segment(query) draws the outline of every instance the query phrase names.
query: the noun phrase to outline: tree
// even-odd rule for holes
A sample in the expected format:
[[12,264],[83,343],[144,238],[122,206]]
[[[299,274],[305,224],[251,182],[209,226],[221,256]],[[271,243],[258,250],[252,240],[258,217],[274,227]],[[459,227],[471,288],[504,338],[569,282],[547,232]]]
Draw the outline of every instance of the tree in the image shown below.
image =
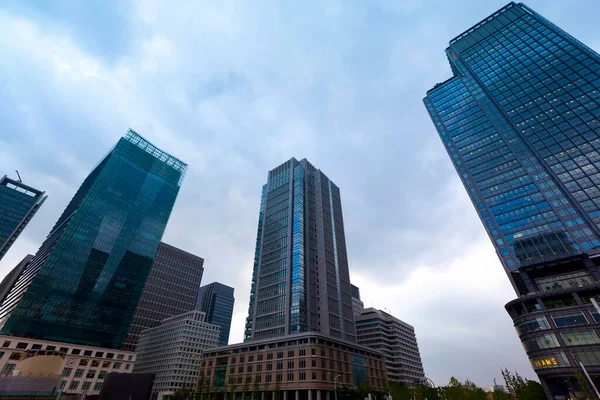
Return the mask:
[[232,382],[229,387],[229,400],[235,400],[235,397],[236,385],[232,380]]
[[276,380],[275,387],[275,400],[281,400],[281,389],[282,381],[280,377],[279,376]]
[[260,384],[258,380],[258,373],[254,378],[252,388],[252,400],[257,400],[258,394],[260,390]]
[[193,398],[194,393],[193,393],[192,389],[186,388],[182,388],[175,392],[172,398],[172,400],[192,400]]
[[[546,400],[546,395],[541,384],[535,381],[527,380],[526,383],[525,394],[526,392],[526,400]],[[595,397],[590,393],[589,398],[592,399]]]
[[248,392],[249,392],[250,388],[251,381],[251,377],[249,376],[247,376],[244,381],[242,388],[242,400],[246,400]]
[[524,379],[516,372],[514,374],[509,371],[505,367],[505,369],[501,371],[508,390],[508,392],[512,399],[524,400],[526,395],[526,380]]

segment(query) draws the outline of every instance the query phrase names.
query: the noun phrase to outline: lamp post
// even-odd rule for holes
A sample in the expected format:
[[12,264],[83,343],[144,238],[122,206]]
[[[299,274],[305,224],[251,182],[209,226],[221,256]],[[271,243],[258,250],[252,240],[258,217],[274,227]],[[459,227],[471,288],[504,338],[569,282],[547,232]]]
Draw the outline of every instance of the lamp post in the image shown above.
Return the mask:
[[[336,384],[337,379],[341,376],[339,373],[338,375],[334,377],[334,392],[335,400],[337,400],[337,382]],[[334,376],[330,373],[327,374],[332,377]]]

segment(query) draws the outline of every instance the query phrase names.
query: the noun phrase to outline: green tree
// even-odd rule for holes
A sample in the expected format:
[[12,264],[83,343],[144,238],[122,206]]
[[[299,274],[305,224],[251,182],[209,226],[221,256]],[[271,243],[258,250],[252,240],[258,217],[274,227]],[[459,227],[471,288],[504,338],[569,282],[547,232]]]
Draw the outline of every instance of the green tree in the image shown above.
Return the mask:
[[172,400],[192,400],[194,395],[193,390],[188,388],[182,388],[175,392],[172,398]]
[[282,382],[281,378],[278,377],[276,380],[275,387],[275,400],[281,400],[281,388]]
[[260,390],[260,384],[258,380],[258,374],[254,376],[254,378],[252,388],[252,400],[257,400],[258,395]]
[[248,393],[249,393],[251,381],[251,377],[249,376],[247,376],[244,380],[244,382],[242,388],[242,400],[246,400]]
[[[526,400],[546,400],[546,395],[541,384],[535,381],[527,380],[525,390],[526,396]],[[594,396],[590,394],[590,399],[594,399]]]
[[235,400],[235,398],[236,386],[234,382],[232,382],[229,387],[229,400]]

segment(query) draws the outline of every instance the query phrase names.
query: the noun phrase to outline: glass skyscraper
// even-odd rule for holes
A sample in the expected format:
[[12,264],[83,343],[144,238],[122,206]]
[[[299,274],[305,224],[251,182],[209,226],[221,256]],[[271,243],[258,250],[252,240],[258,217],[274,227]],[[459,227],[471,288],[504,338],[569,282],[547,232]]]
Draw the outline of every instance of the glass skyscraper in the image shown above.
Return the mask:
[[196,309],[204,312],[206,316],[205,321],[211,323],[221,326],[219,337],[219,346],[226,346],[228,343],[230,332],[234,303],[234,288],[222,284],[217,282],[214,282],[199,288],[198,296],[196,305]]
[[175,247],[161,242],[145,285],[126,339],[122,347],[124,350],[135,351],[141,334],[146,329],[159,326],[164,319],[194,310],[204,269],[203,270],[204,259]]
[[4,175],[0,180],[0,261],[47,198],[43,192],[23,184],[22,182],[11,179]]
[[120,348],[126,336],[188,165],[157,148],[131,129],[96,166],[82,184],[33,259],[27,266],[0,307],[0,325],[3,334],[113,348]]
[[430,90],[424,100],[427,110],[491,240],[519,298],[506,305],[532,364],[549,395],[570,397],[570,392],[581,392],[574,375],[582,362],[596,384],[600,383],[600,318],[590,302],[591,297],[600,299],[600,119],[600,56],[592,50],[523,4],[511,3],[452,40],[446,51],[454,76]]
[[314,167],[305,159],[298,161],[294,157],[269,172],[267,184],[263,185],[248,317],[246,321],[245,340],[263,339],[313,331],[354,342],[356,340],[341,202],[339,188],[322,172]]

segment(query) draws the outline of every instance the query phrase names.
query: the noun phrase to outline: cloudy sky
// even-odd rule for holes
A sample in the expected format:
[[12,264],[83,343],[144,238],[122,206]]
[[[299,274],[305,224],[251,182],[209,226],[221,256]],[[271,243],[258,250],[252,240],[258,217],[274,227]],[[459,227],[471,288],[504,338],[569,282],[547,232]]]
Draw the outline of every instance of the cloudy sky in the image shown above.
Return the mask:
[[[365,305],[389,309],[394,315],[415,326],[426,373],[437,384],[445,383],[453,375],[489,387],[503,366],[534,379],[534,375],[503,306],[515,295],[421,102],[427,90],[452,75],[444,53],[448,41],[504,5],[506,1],[257,1],[36,1],[4,0],[0,5],[0,175],[19,170],[25,183],[46,191],[50,198],[0,264],[0,277],[7,273],[26,253],[34,253],[90,169],[130,127],[190,166],[164,238],[166,242],[206,258],[204,284],[216,280],[236,288],[236,304],[230,342],[240,342],[247,308],[261,187],[270,169],[293,156],[308,159],[341,187],[352,282],[360,287]],[[597,51],[600,47],[597,25],[600,3],[593,0],[554,1],[532,0],[527,4]]]

